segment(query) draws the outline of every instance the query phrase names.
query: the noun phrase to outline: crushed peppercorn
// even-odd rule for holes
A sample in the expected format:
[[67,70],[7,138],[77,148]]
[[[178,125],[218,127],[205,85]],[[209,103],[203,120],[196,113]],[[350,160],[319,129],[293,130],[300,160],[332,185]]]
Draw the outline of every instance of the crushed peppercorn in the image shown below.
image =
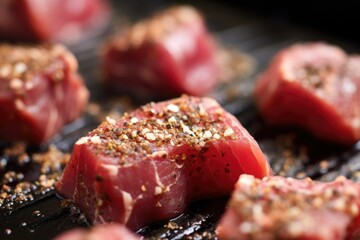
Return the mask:
[[[166,105],[163,104],[159,107],[154,107],[154,103],[150,103],[131,113],[125,113],[123,117],[119,122],[109,117],[97,128],[88,134],[89,135],[80,139],[76,144],[91,144],[100,155],[104,153],[109,157],[118,158],[121,165],[130,164],[134,161],[138,161],[143,156],[168,158],[168,152],[167,145],[176,146],[187,144],[195,148],[203,149],[212,141],[230,140],[235,140],[236,136],[234,130],[222,121],[223,110],[215,112],[217,114],[210,114],[204,111],[199,111],[198,107],[205,109],[201,102],[196,102],[195,98],[188,97],[186,102],[183,97]],[[178,159],[183,161],[186,160],[186,155],[182,154]],[[130,159],[128,155],[139,156]]]
[[64,58],[69,65],[69,68],[73,71],[77,71],[77,62],[75,58],[66,48],[61,45],[20,45],[0,44],[0,81],[7,81],[8,88],[15,92],[17,94],[22,94],[24,91],[32,88],[34,83],[33,80],[33,76],[40,74],[50,74],[50,75],[54,81],[59,81],[63,79],[64,73],[64,62],[59,59]]
[[[10,210],[20,204],[34,200],[36,196],[42,195],[54,190],[54,183],[60,178],[63,168],[71,156],[60,151],[54,146],[50,146],[46,152],[29,155],[26,151],[26,145],[22,143],[16,143],[9,147],[4,149],[4,157],[15,159],[20,167],[25,164],[22,160],[23,156],[26,155],[27,162],[26,164],[32,164],[37,165],[39,170],[31,174],[37,176],[33,179],[27,179],[22,171],[12,170],[6,171],[1,179],[0,184],[1,187],[0,192],[0,209]],[[36,216],[42,214],[39,212],[34,212]],[[3,166],[6,167],[7,163]]]

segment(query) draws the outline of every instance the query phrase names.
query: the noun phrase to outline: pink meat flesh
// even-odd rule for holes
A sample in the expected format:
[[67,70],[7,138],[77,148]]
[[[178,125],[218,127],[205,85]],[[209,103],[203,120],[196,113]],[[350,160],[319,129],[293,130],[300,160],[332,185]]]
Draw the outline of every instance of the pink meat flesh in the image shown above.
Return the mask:
[[127,113],[117,121],[109,118],[86,137],[82,138],[75,144],[71,159],[65,169],[62,177],[56,186],[59,193],[65,197],[71,199],[85,214],[91,223],[117,222],[126,224],[130,229],[135,230],[153,222],[174,217],[182,213],[189,202],[200,199],[230,194],[240,174],[247,173],[260,178],[270,174],[271,170],[264,156],[257,143],[241,125],[236,118],[225,111],[213,99],[184,96],[180,98],[156,104],[152,103],[144,106],[131,113]]
[[109,19],[109,12],[106,0],[53,0],[49,1],[35,0],[24,0],[10,1],[6,0],[0,2],[0,38],[15,40],[52,41],[64,41],[66,42],[78,40],[81,36],[83,32],[100,27]]
[[147,20],[138,23],[133,26],[112,39],[107,43],[104,52],[104,59],[103,70],[106,80],[111,87],[120,91],[133,92],[140,97],[142,93],[151,97],[155,97],[178,96],[182,93],[199,96],[207,93],[215,87],[219,80],[219,68],[215,58],[215,53],[216,49],[213,40],[207,31],[202,18],[196,10],[190,7],[184,6],[171,8]]
[[73,229],[58,236],[53,240],[110,240],[137,240],[141,239],[122,225],[116,224],[106,224],[104,225],[96,226],[89,230],[81,229]]
[[221,221],[216,231],[220,239],[225,240],[244,240],[251,239],[255,240],[259,239],[276,240],[290,239],[303,240],[327,240],[358,239],[360,231],[360,217],[359,213],[360,201],[360,185],[342,177],[338,178],[333,182],[325,183],[313,181],[309,179],[298,180],[290,178],[276,177],[267,177],[262,180],[256,179],[252,176],[248,175],[242,175],[237,183],[228,208]]
[[88,99],[88,92],[81,78],[77,72],[77,62],[73,55],[60,45],[48,46],[36,45],[32,46],[10,45],[4,44],[0,46],[0,117],[0,139],[8,141],[19,140],[34,144],[39,144],[46,141],[59,131],[63,125],[79,117],[83,110]]
[[356,103],[360,102],[360,57],[356,56],[349,56],[340,49],[334,46],[321,43],[310,43],[306,44],[297,44],[288,48],[283,50],[275,56],[268,69],[261,75],[256,87],[255,94],[258,107],[264,118],[269,122],[275,124],[297,125],[309,131],[316,136],[323,139],[344,144],[350,144],[355,142],[360,139],[360,105]]

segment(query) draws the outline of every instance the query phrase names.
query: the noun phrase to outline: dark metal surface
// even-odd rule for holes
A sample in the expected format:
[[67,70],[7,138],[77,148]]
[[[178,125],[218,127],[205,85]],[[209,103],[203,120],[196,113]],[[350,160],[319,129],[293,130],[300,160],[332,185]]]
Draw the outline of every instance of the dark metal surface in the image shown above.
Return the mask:
[[[263,70],[273,55],[280,49],[294,42],[313,40],[322,40],[337,44],[351,52],[360,52],[358,47],[343,39],[308,31],[286,23],[269,21],[261,17],[254,16],[220,2],[197,1],[195,5],[203,12],[207,19],[209,27],[221,43],[248,54],[254,57],[257,63],[256,72],[248,78],[242,81],[237,81],[220,86],[211,96],[215,97],[226,109],[236,115],[242,123],[256,139],[267,156],[276,174],[302,178],[308,176],[316,179],[331,180],[340,175],[344,175],[358,181],[360,180],[360,143],[347,147],[341,147],[318,140],[308,134],[298,130],[289,128],[285,129],[274,128],[265,124],[258,115],[252,100],[251,94],[257,74]],[[34,199],[12,207],[12,210],[0,209],[0,239],[16,240],[21,239],[51,239],[59,233],[78,226],[87,228],[88,224],[76,208],[67,203],[66,207],[54,191],[50,191],[36,195]],[[136,104],[128,104],[128,99],[119,96],[109,95],[103,89],[99,80],[99,68],[98,47],[104,38],[120,28],[129,21],[136,20],[168,5],[167,1],[114,1],[114,16],[112,25],[104,32],[78,45],[70,46],[80,61],[80,69],[91,92],[91,101],[107,111],[114,111],[120,113]],[[187,212],[175,219],[144,228],[139,233],[149,239],[215,239],[214,228],[224,210],[228,198],[219,198],[196,203],[189,207]],[[79,138],[95,127],[99,122],[98,116],[88,111],[82,118],[66,126],[60,134],[50,142],[62,151],[70,152],[73,144]],[[6,171],[11,170],[24,173],[25,177],[30,179],[32,174],[37,171],[38,165],[16,167],[16,160],[6,157],[2,151],[7,146],[2,143],[0,160],[5,163],[5,169],[0,172],[1,179]],[[28,148],[27,151],[31,153],[44,151],[48,146],[43,146],[39,148]],[[228,97],[231,89],[232,95]]]

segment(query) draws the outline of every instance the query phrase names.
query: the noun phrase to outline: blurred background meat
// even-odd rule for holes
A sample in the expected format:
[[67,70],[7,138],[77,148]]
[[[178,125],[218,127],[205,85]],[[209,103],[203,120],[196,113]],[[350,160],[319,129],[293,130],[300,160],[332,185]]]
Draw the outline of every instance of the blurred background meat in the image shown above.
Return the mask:
[[40,144],[48,140],[61,130],[63,126],[79,117],[83,112],[88,100],[89,92],[85,86],[82,78],[78,73],[78,63],[75,57],[63,45],[20,45],[0,44],[0,140],[5,141],[23,141],[32,144]]
[[178,6],[159,12],[150,18],[136,23],[107,42],[104,52],[103,69],[105,80],[110,86],[110,88],[126,94],[131,94],[136,97],[149,98],[150,100],[162,97],[171,97],[178,96],[183,93],[198,96],[204,95],[214,89],[220,81],[220,69],[217,59],[217,47],[206,27],[203,17],[196,9],[189,6]]
[[22,41],[50,41],[71,42],[78,41],[86,32],[102,27],[109,19],[109,10],[106,0],[53,0],[49,1],[37,0],[2,0],[0,3],[0,39]]

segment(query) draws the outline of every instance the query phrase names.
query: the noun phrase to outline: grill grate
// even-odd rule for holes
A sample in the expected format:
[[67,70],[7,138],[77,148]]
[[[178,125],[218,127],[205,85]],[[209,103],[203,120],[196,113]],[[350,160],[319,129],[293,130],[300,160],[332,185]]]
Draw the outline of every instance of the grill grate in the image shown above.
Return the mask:
[[[263,70],[271,57],[280,49],[294,42],[322,39],[337,44],[352,52],[359,50],[350,43],[342,40],[301,29],[285,23],[273,22],[267,22],[246,13],[241,14],[240,9],[234,9],[222,3],[202,1],[197,1],[196,6],[204,12],[208,19],[209,24],[218,40],[230,47],[249,54],[256,59],[257,65],[255,73],[246,79],[226,84],[215,91],[212,95],[229,111],[237,116],[243,124],[255,138],[267,156],[276,174],[301,178],[307,176],[322,180],[331,180],[340,175],[344,175],[356,181],[360,181],[360,143],[347,148],[337,146],[322,142],[299,130],[290,128],[284,129],[272,128],[263,122],[256,111],[251,95],[256,75]],[[90,226],[78,210],[70,204],[64,204],[60,197],[55,194],[52,189],[47,192],[38,194],[32,200],[13,206],[12,210],[0,209],[0,239],[51,239],[59,233],[77,226],[84,227]],[[139,18],[167,5],[166,1],[157,0],[155,4],[149,1],[138,1],[114,2],[114,24],[99,35],[94,36],[84,43],[70,47],[79,59],[81,71],[92,94],[91,101],[108,111],[121,113],[136,104],[131,104],[131,99],[124,97],[113,96],[109,99],[102,90],[99,81],[98,67],[100,63],[95,46],[99,44],[104,38],[123,26],[128,20],[124,16],[128,16],[133,20]],[[214,228],[224,210],[228,198],[219,198],[195,203],[182,215],[170,221],[158,224],[142,229],[139,233],[149,239],[215,239]],[[75,141],[99,124],[100,119],[98,115],[89,111],[82,118],[66,126],[59,135],[55,136],[51,143],[61,150],[69,153]],[[7,156],[2,151],[10,145],[0,144],[0,163],[5,166],[0,171],[0,178],[4,176],[5,172],[11,170],[24,173],[25,178],[33,178],[31,171],[38,171],[39,165],[26,165],[22,167],[18,167],[13,163],[17,160]],[[42,146],[38,148],[30,148],[26,150],[29,154],[46,151],[47,146]],[[229,88],[237,93],[237,97],[228,97]],[[219,14],[218,9],[223,9]]]

